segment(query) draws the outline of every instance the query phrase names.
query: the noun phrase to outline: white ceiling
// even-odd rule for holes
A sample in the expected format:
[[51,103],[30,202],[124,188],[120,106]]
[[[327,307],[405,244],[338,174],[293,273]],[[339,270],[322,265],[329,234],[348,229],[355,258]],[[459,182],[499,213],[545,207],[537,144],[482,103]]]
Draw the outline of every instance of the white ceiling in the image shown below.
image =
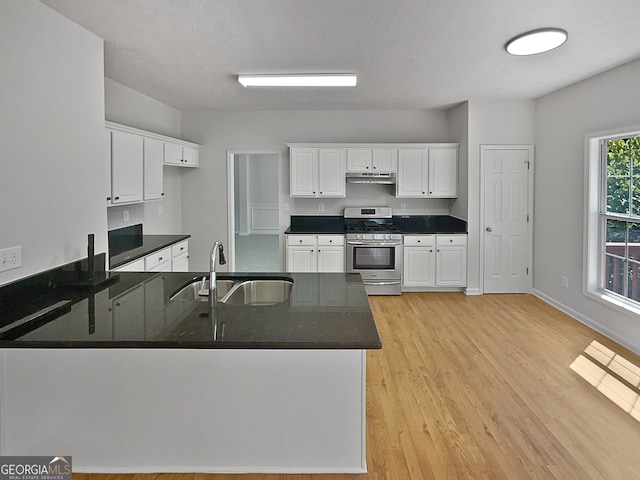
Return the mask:
[[[181,110],[208,109],[280,110],[417,109],[447,107],[466,100],[533,98],[640,57],[640,0],[65,0],[40,0],[105,40],[105,76]],[[237,83],[236,74],[261,73],[358,73],[357,88],[246,89]],[[502,49],[506,41],[519,33],[546,26],[565,28],[569,33],[569,41],[557,51],[529,57],[511,57]]]

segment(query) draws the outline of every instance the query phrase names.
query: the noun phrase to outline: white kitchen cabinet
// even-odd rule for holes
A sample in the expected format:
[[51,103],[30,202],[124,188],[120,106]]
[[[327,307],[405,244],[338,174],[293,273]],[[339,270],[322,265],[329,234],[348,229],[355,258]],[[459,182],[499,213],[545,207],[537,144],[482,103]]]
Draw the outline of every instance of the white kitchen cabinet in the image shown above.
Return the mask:
[[346,149],[316,148],[290,148],[290,196],[295,197],[309,197],[313,198],[324,197],[331,197],[344,198],[346,194]]
[[137,135],[126,132],[111,131],[111,165],[112,191],[111,200],[112,204],[122,204],[140,202],[143,200],[143,138]]
[[129,272],[145,272],[145,263],[144,258],[140,258],[140,259],[130,262],[115,268],[111,269],[112,271]]
[[428,178],[428,193],[430,197],[455,198],[457,194],[458,177],[457,173],[458,155],[458,148],[429,148],[429,155]]
[[184,241],[172,246],[172,259],[171,263],[173,272],[185,272],[189,271],[189,258],[188,241]]
[[104,163],[106,171],[106,190],[105,194],[107,206],[110,206],[112,203],[112,184],[111,151],[111,135],[112,131],[106,128],[104,137],[105,143],[105,156]]
[[145,257],[145,271],[152,272],[158,272],[171,271],[171,249],[172,248],[168,247],[153,253]]
[[342,198],[346,197],[346,153],[345,149],[319,149],[318,159],[319,167],[319,197],[335,197]]
[[366,172],[385,173],[397,173],[398,148],[347,148],[347,172],[368,173]]
[[403,287],[466,287],[466,272],[467,240],[466,235],[457,234],[455,235],[405,235],[403,242]]
[[419,149],[399,149],[398,154],[398,171],[396,189],[396,197],[405,197],[416,198],[428,196],[428,166],[429,158],[428,149],[423,148]]
[[143,155],[144,161],[144,176],[143,189],[144,193],[143,197],[145,201],[160,199],[164,196],[163,183],[164,143],[160,140],[149,138],[144,138],[143,143],[144,151]]
[[435,239],[434,235],[404,236],[403,259],[403,286],[412,287],[431,287],[435,286],[436,280],[436,262]]
[[396,197],[419,198],[455,198],[457,194],[457,147],[444,147],[442,148],[405,149],[399,149],[398,158],[398,173],[396,191]]
[[324,273],[345,271],[345,258],[344,235],[289,235],[287,238],[287,271],[294,272],[317,272]]
[[199,150],[196,148],[171,142],[164,142],[164,163],[168,165],[187,167],[199,167]]
[[332,235],[318,235],[317,239],[318,245],[317,268],[317,272],[330,273],[335,272],[339,273],[345,271],[345,255],[344,236]]
[[466,286],[467,259],[467,240],[466,235],[438,235],[436,242],[436,285],[443,287],[462,287]]

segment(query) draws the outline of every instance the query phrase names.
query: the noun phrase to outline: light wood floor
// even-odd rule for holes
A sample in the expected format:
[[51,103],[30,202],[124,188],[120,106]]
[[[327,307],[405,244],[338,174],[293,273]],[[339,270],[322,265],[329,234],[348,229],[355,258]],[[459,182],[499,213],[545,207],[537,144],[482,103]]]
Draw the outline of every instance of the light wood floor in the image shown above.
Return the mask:
[[638,357],[532,296],[526,295],[489,295],[468,297],[459,293],[411,293],[396,297],[369,297],[383,342],[383,350],[368,352],[367,377],[367,450],[369,475],[204,475],[182,474],[136,475],[74,475],[74,480],[236,480],[369,479],[490,479],[627,480],[640,479],[640,424],[573,372],[568,366],[594,338],[636,364],[640,364]]

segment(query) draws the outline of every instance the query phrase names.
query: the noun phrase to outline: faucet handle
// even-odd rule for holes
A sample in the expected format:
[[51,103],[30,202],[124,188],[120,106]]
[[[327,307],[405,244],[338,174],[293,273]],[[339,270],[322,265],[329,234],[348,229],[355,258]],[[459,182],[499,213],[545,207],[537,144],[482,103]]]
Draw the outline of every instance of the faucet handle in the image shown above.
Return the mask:
[[220,243],[219,248],[219,261],[220,265],[224,265],[226,264],[226,260],[224,254],[224,248],[222,243]]

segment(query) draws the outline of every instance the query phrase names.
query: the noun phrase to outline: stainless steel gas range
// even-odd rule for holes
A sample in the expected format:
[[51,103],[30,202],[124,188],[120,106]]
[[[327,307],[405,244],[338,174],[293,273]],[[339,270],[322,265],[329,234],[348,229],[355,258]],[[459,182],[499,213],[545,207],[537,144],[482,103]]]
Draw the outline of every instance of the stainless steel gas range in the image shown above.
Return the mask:
[[399,230],[392,224],[392,209],[388,207],[348,207],[343,210],[346,234],[346,271],[352,273],[360,273],[364,282],[366,290],[369,295],[401,295],[402,254],[402,236]]

